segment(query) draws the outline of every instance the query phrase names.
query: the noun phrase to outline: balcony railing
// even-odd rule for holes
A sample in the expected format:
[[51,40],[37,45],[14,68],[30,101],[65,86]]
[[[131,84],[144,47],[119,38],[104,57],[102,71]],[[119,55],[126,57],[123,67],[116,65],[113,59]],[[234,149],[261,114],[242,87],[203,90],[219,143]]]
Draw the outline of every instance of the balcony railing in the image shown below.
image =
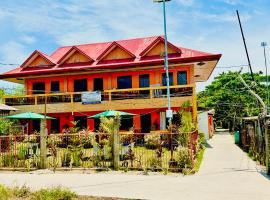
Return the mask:
[[[29,105],[37,105],[47,103],[47,104],[66,103],[82,102],[82,92],[72,92],[68,93],[63,93],[41,94],[36,95],[14,96],[5,96],[3,99],[5,104],[10,106]],[[102,93],[102,101],[113,101],[117,100],[136,99],[145,99],[162,98],[166,98],[166,86],[161,86],[157,87],[137,88],[124,89],[120,89],[106,90]],[[195,84],[190,85],[182,85],[170,86],[170,91],[171,97],[178,97],[193,96]]]

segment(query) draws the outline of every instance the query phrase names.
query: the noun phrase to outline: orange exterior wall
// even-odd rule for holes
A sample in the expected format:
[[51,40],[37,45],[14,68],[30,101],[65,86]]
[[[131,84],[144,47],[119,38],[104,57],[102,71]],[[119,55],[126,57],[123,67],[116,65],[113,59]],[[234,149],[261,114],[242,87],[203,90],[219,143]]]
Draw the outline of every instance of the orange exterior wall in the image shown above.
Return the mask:
[[[26,79],[25,84],[25,88],[27,88],[27,94],[32,94],[32,87],[33,83],[38,82],[45,82],[46,93],[49,93],[51,89],[49,84],[53,81],[60,81],[60,92],[74,92],[74,79],[88,79],[88,91],[93,91],[93,78],[103,78],[103,82],[104,90],[117,89],[117,76],[125,76],[132,75],[132,88],[139,88],[139,75],[146,74],[150,74],[150,85],[157,84],[162,85],[162,73],[165,73],[165,70],[161,69],[156,69],[154,70],[136,71],[118,72],[114,72],[103,74],[102,73],[98,74],[78,75],[64,76],[60,76],[44,78],[34,78]],[[193,66],[183,66],[179,67],[174,67],[168,71],[173,72],[173,77],[174,85],[177,85],[177,71],[187,71],[187,78],[188,84],[194,83],[194,79],[192,77],[194,76],[193,71]]]

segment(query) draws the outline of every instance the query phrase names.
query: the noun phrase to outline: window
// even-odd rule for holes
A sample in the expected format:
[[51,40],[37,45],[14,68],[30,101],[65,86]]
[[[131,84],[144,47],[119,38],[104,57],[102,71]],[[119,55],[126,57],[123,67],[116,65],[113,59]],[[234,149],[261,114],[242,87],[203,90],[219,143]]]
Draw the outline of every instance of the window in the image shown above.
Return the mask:
[[[167,85],[166,77],[166,73],[163,73],[162,76],[162,85],[165,86]],[[173,84],[173,74],[171,71],[169,74],[169,85],[172,86]]]
[[121,76],[117,78],[117,83],[118,89],[123,89],[132,88],[132,77],[130,76]]
[[33,94],[45,94],[45,82],[35,82],[37,83],[33,83],[32,87],[33,85]]
[[178,85],[186,85],[187,83],[187,72],[185,71],[179,71],[177,74],[177,81]]
[[149,74],[144,74],[146,75],[140,75],[139,78],[139,86],[140,88],[149,87],[150,85]]
[[59,81],[52,81],[51,84],[51,93],[55,93],[60,92],[60,85]]
[[80,92],[87,91],[87,79],[76,79],[78,80],[74,80],[74,92]]

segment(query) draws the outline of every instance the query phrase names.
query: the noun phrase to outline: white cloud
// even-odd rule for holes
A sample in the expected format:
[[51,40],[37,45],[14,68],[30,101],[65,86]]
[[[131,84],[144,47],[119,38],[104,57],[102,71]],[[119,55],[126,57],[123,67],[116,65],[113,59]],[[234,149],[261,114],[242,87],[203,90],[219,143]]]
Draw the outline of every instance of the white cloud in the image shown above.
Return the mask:
[[3,45],[1,45],[0,53],[1,57],[1,60],[3,60],[6,62],[10,63],[19,64],[23,62],[29,55],[29,53],[24,46],[20,43],[14,41],[10,41]]
[[27,35],[23,35],[20,39],[23,43],[28,44],[32,44],[36,42],[36,38],[32,36]]
[[176,2],[182,4],[180,5],[188,6],[192,6],[194,4],[194,0],[176,0]]

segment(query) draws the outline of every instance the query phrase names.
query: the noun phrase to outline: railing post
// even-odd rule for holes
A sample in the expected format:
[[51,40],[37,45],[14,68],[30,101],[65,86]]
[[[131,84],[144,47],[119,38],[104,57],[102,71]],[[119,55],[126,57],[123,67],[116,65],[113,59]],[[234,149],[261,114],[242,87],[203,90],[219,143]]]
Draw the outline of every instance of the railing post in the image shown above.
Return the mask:
[[39,104],[38,103],[38,100],[36,95],[35,97],[35,105]]
[[74,95],[75,94],[71,93],[71,103],[75,102],[74,101]]
[[193,120],[196,124],[197,127],[197,102],[196,93],[196,89],[194,85],[192,87],[192,97],[193,103],[192,101],[192,106],[193,110],[192,108],[193,114]]
[[112,95],[110,91],[108,94],[109,94],[109,101],[113,100],[112,99],[112,96],[110,95]]
[[153,91],[154,90],[150,89],[150,99],[154,98],[153,97]]

